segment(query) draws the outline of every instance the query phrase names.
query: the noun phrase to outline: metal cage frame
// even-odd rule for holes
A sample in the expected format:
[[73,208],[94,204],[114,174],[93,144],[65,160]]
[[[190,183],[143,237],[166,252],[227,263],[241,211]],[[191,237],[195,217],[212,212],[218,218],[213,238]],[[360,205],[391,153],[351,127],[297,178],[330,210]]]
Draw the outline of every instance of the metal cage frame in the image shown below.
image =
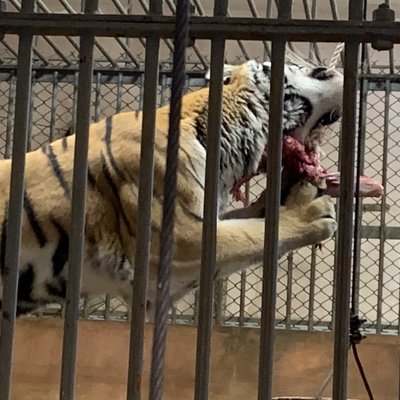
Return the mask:
[[[90,100],[93,75],[93,50],[97,36],[146,38],[146,53],[143,107],[144,119],[149,120],[141,147],[148,157],[142,157],[140,193],[141,233],[138,248],[147,249],[149,240],[149,206],[152,194],[152,138],[155,122],[152,116],[157,103],[158,57],[160,40],[173,37],[176,25],[176,17],[162,15],[162,0],[151,0],[149,16],[97,14],[98,0],[87,1],[84,13],[67,15],[34,13],[35,0],[23,0],[21,13],[8,12],[0,14],[0,33],[19,35],[18,61],[15,91],[15,116],[10,200],[5,259],[4,291],[0,341],[0,400],[10,400],[11,369],[21,232],[24,168],[30,117],[30,94],[32,83],[32,48],[34,35],[80,36],[80,60],[76,120],[77,143],[75,151],[71,217],[73,221],[71,236],[70,259],[77,268],[70,268],[65,319],[62,376],[60,395],[61,400],[73,400],[75,396],[76,337],[79,314],[80,284],[83,244],[81,239],[84,226],[88,128],[90,121]],[[208,230],[203,240],[208,251],[204,253],[199,298],[197,359],[195,400],[208,399],[209,369],[213,300],[213,280],[216,215],[216,189],[217,171],[215,165],[219,152],[218,143],[220,132],[222,71],[225,41],[229,39],[244,40],[271,40],[272,80],[270,109],[273,115],[280,116],[282,112],[282,89],[285,46],[288,41],[314,41],[317,34],[319,42],[346,42],[343,64],[345,80],[342,126],[346,126],[346,135],[340,135],[340,169],[342,174],[337,241],[335,280],[340,283],[335,286],[333,399],[347,400],[347,373],[350,287],[353,251],[353,191],[355,183],[353,169],[356,151],[359,50],[361,43],[375,43],[382,40],[400,44],[400,22],[363,21],[363,0],[349,0],[349,19],[345,21],[291,20],[292,1],[279,1],[277,19],[228,17],[228,0],[217,0],[213,17],[191,17],[188,25],[190,38],[212,40],[210,98],[215,106],[209,118],[209,133],[214,136],[207,149],[207,169],[210,185],[206,193],[206,206],[204,224]],[[281,118],[270,119],[268,182],[274,182],[267,194],[266,238],[261,325],[261,337],[258,399],[272,399],[272,384],[278,254],[277,247],[279,212],[280,171],[270,166],[281,164]],[[134,384],[142,369],[144,314],[142,305],[145,299],[146,276],[141,276],[135,283],[134,307],[132,321],[128,399],[140,400],[140,385]],[[152,383],[151,400],[162,399],[162,353],[153,357],[161,361],[153,366],[155,377]],[[148,262],[146,251],[136,253],[136,261],[142,265]],[[178,7],[188,10],[188,0],[178,0]],[[182,80],[184,72],[181,68],[173,77]],[[156,329],[164,329],[160,319],[156,318]],[[165,343],[165,337],[160,333],[161,348]],[[167,314],[164,308],[159,314],[160,318]]]

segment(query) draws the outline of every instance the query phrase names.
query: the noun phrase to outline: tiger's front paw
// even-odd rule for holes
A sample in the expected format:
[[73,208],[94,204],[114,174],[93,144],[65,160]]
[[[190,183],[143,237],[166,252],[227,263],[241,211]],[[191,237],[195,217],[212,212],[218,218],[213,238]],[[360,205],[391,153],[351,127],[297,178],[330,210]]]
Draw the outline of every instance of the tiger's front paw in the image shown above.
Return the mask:
[[287,218],[287,224],[291,223],[296,234],[301,247],[314,244],[319,243],[327,239],[331,238],[337,229],[336,214],[333,201],[330,196],[324,195],[320,196],[320,191],[317,186],[308,182],[301,182],[294,187],[291,192],[285,205],[285,210],[282,214],[283,218]]

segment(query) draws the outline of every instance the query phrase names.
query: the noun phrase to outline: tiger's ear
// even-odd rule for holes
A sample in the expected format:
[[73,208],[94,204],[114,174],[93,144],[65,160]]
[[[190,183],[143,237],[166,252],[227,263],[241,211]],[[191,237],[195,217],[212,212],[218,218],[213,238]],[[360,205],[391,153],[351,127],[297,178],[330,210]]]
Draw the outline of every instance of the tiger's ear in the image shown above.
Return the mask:
[[[224,64],[224,75],[223,73],[224,84],[229,84],[231,75],[233,70],[234,70],[238,67],[237,66],[228,64]],[[205,79],[207,83],[210,81],[211,75],[211,71],[212,70],[208,69],[205,75]]]

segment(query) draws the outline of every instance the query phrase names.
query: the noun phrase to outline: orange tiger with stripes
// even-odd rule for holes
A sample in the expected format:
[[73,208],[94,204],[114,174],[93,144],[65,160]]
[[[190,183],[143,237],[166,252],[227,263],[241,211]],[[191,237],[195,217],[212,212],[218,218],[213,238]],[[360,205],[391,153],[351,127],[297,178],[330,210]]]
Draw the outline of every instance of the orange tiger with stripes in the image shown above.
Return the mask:
[[[131,300],[138,211],[137,201],[142,117],[142,112],[124,112],[91,125],[90,130],[88,161],[88,184],[82,293],[90,294],[111,294]],[[219,219],[217,229],[217,276],[221,277],[262,262],[264,254],[264,219],[252,208],[245,208],[229,214],[229,219],[224,218],[231,188],[242,177],[257,171],[267,142],[269,117],[268,110],[270,86],[270,64],[253,61],[227,69],[223,95],[222,136],[219,178]],[[21,266],[19,273],[17,314],[30,312],[45,304],[62,301],[66,295],[70,222],[70,207],[75,135],[61,139],[27,154],[22,233]],[[208,102],[209,88],[204,88],[183,96],[175,229],[175,248],[172,273],[171,298],[175,301],[196,285],[200,269],[205,171]],[[312,69],[287,65],[285,71],[283,126],[286,132],[290,131],[304,142],[316,126],[333,123],[325,116],[336,115],[341,106],[343,77],[334,71],[323,79],[314,77]],[[317,197],[318,188],[310,184],[302,183],[294,187],[280,213],[279,238],[279,255],[327,239],[335,232],[336,224],[333,205],[328,196]],[[149,272],[149,304],[154,302],[156,273],[158,261],[167,138],[169,107],[165,106],[157,110],[156,120],[154,200],[152,206],[152,236]],[[2,160],[0,164],[2,206],[0,211],[2,224],[0,266],[3,275],[11,160]]]

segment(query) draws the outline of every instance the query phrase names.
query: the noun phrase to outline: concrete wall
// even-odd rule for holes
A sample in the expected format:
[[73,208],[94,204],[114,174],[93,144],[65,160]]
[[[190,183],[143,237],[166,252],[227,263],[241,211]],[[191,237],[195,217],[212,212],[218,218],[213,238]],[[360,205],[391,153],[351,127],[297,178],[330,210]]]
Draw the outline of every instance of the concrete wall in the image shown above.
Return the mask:
[[[82,321],[79,328],[79,348],[77,384],[77,400],[123,400],[126,396],[127,365],[129,342],[129,323]],[[48,318],[18,320],[15,342],[12,400],[39,400],[58,399],[62,337],[62,320]],[[276,343],[274,395],[314,396],[332,367],[332,339],[330,334],[314,332],[278,331]],[[213,338],[211,385],[211,400],[256,400],[259,330],[232,328],[224,328],[216,331]],[[376,400],[398,400],[400,337],[395,336],[371,335],[358,348]],[[171,326],[168,335],[166,390],[165,400],[188,400],[193,398],[196,331],[193,327]],[[352,354],[350,357],[349,397],[357,399],[367,399],[361,380],[356,369]],[[146,326],[146,343],[144,384],[147,388],[152,327]]]

